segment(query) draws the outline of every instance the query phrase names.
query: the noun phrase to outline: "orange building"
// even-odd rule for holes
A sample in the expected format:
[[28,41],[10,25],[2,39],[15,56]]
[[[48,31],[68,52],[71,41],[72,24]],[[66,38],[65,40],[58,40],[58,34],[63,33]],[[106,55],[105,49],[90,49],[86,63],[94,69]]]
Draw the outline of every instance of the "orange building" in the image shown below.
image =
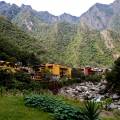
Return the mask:
[[73,70],[69,67],[64,66],[57,64],[44,64],[37,66],[37,71],[35,73],[33,77],[33,79],[38,80],[42,80],[42,77],[46,76],[43,74],[49,73],[47,74],[51,74],[51,76],[55,78],[55,77],[58,78],[66,77],[70,79],[71,77],[71,70]]
[[57,64],[46,64],[45,67],[46,65],[46,69],[47,69],[51,72],[53,76],[64,77],[71,78],[71,70],[73,70],[69,67],[64,66]]

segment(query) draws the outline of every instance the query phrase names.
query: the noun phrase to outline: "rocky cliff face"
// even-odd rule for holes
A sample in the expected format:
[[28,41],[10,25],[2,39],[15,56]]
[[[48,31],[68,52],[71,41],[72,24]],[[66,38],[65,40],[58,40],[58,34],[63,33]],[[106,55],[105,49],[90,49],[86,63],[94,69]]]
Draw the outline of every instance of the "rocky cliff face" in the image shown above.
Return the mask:
[[28,12],[33,12],[35,16],[37,16],[39,20],[42,20],[43,22],[52,23],[56,22],[65,21],[71,23],[75,23],[79,21],[79,17],[73,16],[65,13],[59,16],[55,16],[46,11],[43,11],[39,12],[32,9],[31,6],[27,5],[23,5],[20,7],[16,6],[18,5],[13,4],[11,5],[3,1],[1,1],[0,4],[0,15],[3,15],[10,19],[10,20],[16,17],[19,13],[25,11],[23,12],[30,11]]
[[0,15],[1,15],[5,16],[11,20],[12,19],[19,13],[20,9],[17,5],[13,4],[13,5],[8,4],[3,1],[1,1],[0,4]]
[[107,5],[103,4],[100,4],[98,3],[93,6],[85,13],[80,17],[80,22],[85,24],[91,28],[93,29],[100,30],[110,29],[115,30],[118,32],[120,29],[120,21],[119,23],[120,19],[120,1],[118,0],[115,1],[111,4]]
[[112,8],[111,5],[107,5],[96,3],[98,4],[96,4],[92,7],[85,13],[80,17],[80,22],[81,22],[89,26],[90,28],[100,30],[106,29],[108,25],[108,22],[112,17],[114,13]]

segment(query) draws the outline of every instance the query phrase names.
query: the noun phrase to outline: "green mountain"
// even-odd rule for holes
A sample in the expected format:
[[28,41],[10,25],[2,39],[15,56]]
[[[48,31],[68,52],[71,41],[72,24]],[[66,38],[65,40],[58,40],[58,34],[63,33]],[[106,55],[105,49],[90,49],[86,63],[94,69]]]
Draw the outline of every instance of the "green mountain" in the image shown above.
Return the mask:
[[[33,50],[31,50],[34,46],[31,44],[37,40],[34,39],[29,37],[25,32],[21,30],[17,27],[14,25],[9,21],[3,17],[0,17],[0,60],[4,60],[12,62],[21,62],[24,64],[22,65],[35,64],[37,62],[39,62],[39,60],[36,56]],[[32,47],[29,47],[30,46]]]
[[[118,0],[115,1],[115,2],[109,5],[105,5],[97,3],[81,16],[79,17],[72,16],[68,14],[65,13],[59,16],[56,16],[52,15],[46,11],[44,12],[38,12],[32,9],[31,6],[21,5],[23,6],[19,7],[13,4],[13,5],[8,4],[4,2],[0,2],[0,15],[6,16],[11,22],[18,26],[28,34],[22,32],[26,38],[18,41],[19,37],[18,35],[15,41],[12,37],[10,42],[13,43],[18,46],[24,50],[35,53],[41,60],[42,62],[47,63],[45,62],[54,63],[60,63],[69,65],[74,66],[85,65],[104,66],[108,66],[112,64],[114,60],[115,59],[119,57],[120,53],[120,49],[119,44],[120,46],[119,19],[119,13],[115,8],[119,9],[120,5]],[[28,37],[31,36],[30,38]]]

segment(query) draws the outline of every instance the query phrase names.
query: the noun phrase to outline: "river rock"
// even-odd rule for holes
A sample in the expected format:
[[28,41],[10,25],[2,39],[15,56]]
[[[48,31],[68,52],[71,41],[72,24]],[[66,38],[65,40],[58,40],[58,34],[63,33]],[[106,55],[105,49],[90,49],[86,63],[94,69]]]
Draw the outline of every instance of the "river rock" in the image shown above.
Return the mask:
[[120,107],[120,96],[116,95],[118,94],[113,94],[113,95],[108,93],[104,93],[106,92],[104,91],[106,87],[105,83],[106,85],[106,82],[104,81],[102,82],[100,82],[95,84],[91,82],[85,82],[77,84],[75,84],[71,86],[65,87],[60,90],[60,94],[62,94],[66,96],[76,98],[74,99],[79,99],[80,101],[83,100],[95,100],[97,102],[101,102],[99,101],[106,99],[106,98],[110,98],[114,101],[113,102],[110,106],[109,105],[110,109],[117,109],[115,108],[119,109]]
[[118,109],[119,107],[120,106],[113,104],[115,103],[111,103],[109,106],[110,109]]
[[120,98],[120,96],[116,95],[118,94],[113,94],[112,97],[113,100],[119,100]]

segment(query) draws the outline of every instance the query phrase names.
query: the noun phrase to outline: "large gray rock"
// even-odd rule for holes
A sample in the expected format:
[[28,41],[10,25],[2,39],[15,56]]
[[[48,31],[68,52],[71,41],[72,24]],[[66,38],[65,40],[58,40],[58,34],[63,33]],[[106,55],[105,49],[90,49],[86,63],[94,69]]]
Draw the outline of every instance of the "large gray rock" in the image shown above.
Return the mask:
[[118,109],[120,106],[118,105],[113,104],[115,103],[111,103],[109,107],[111,109]]
[[118,94],[113,94],[112,97],[113,100],[119,100],[120,98],[120,96],[116,95]]

